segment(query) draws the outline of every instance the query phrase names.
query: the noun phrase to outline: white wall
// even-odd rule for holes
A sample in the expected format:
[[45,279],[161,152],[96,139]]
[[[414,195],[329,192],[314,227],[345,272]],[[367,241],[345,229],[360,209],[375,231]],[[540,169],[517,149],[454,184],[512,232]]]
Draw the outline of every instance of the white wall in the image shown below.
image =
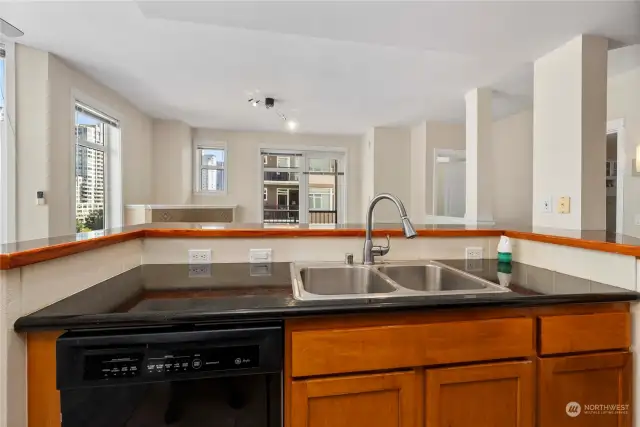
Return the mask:
[[159,204],[186,204],[190,203],[193,191],[193,149],[191,129],[186,123],[174,120],[163,120],[155,119],[152,126],[153,144],[153,169],[154,195],[153,202]]
[[635,225],[634,219],[635,215],[640,214],[640,177],[631,176],[631,159],[636,158],[636,147],[640,142],[640,68],[625,73],[608,79],[607,114],[607,120],[624,119],[626,135],[625,151],[626,161],[624,173],[624,195],[623,200],[624,208],[623,233],[640,238],[640,226]]
[[[18,167],[17,175],[18,201],[17,222],[17,240],[24,240],[75,233],[72,207],[75,199],[74,156],[74,127],[75,121],[73,109],[74,98],[78,96],[84,102],[121,120],[122,190],[123,204],[150,203],[152,199],[151,188],[151,120],[118,94],[70,67],[55,55],[17,44],[16,55],[17,140],[16,145]],[[36,206],[35,199],[37,190],[44,190],[48,205]]]
[[[228,153],[228,187],[226,196],[215,196],[193,195],[192,202],[196,204],[238,204],[237,222],[248,223],[261,223],[262,195],[262,165],[260,155],[260,148],[287,149],[299,149],[332,148],[345,151],[347,159],[346,175],[347,189],[347,222],[356,223],[364,222],[361,216],[361,184],[362,146],[361,137],[346,135],[310,135],[274,132],[239,132],[200,128],[192,130],[195,143],[218,142],[226,142]],[[163,185],[163,182],[156,182],[156,185]]]
[[533,195],[532,184],[533,117],[533,110],[527,110],[493,122],[492,134],[493,148],[492,152],[493,160],[493,213],[494,221],[499,224],[531,224]]

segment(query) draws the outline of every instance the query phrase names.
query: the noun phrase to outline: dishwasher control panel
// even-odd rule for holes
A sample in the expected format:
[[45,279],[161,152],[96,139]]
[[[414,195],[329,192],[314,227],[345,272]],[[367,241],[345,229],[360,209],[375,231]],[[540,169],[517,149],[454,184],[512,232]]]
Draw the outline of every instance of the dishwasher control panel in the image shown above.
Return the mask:
[[283,333],[281,324],[270,325],[245,326],[223,325],[217,328],[182,330],[175,327],[166,330],[141,330],[89,333],[91,332],[66,333],[57,340],[57,385],[59,390],[71,388],[169,381],[237,375],[252,373],[273,373],[282,371],[283,359]]
[[181,373],[253,368],[259,366],[259,346],[255,345],[243,346],[203,348],[195,350],[166,352],[150,349],[146,352],[130,353],[89,354],[85,356],[84,367],[84,380],[95,380],[111,378],[129,378],[148,375],[155,376],[161,375],[168,376]]
[[145,372],[149,374],[165,374],[190,372],[242,369],[256,367],[259,365],[259,346],[248,346],[212,348],[189,352],[179,352],[171,354],[166,354],[160,357],[149,357],[146,361],[144,368]]

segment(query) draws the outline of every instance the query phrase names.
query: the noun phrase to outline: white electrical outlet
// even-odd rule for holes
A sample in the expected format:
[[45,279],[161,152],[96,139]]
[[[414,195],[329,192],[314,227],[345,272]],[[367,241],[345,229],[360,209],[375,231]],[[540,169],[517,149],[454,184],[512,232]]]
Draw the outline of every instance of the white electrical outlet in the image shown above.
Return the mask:
[[635,225],[636,225],[640,226],[640,214],[636,214],[634,220]]
[[552,200],[551,196],[548,196],[544,198],[542,202],[542,212],[545,213],[552,213],[553,209],[552,204]]
[[188,256],[189,264],[210,264],[212,259],[211,249],[190,249],[188,252]]
[[475,260],[482,259],[483,257],[483,248],[481,247],[467,247],[465,250],[465,259],[470,260]]
[[269,247],[268,249],[250,249],[249,256],[249,263],[272,263],[272,251]]
[[209,264],[203,264],[201,265],[195,264],[189,266],[189,272],[188,276],[191,278],[202,277],[211,277],[211,265]]

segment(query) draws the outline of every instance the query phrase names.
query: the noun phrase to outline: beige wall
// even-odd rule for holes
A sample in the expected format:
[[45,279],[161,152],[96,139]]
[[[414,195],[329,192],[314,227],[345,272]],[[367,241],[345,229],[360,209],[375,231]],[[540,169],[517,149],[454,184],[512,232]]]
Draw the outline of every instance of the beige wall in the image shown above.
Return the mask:
[[193,191],[193,153],[191,129],[186,123],[174,120],[163,120],[155,119],[152,126],[153,144],[153,179],[154,184],[153,191],[155,204],[186,204],[190,203]]
[[436,149],[442,149],[465,150],[465,144],[466,132],[464,124],[437,122],[427,122],[426,129],[426,142],[427,146],[426,159],[427,171],[426,175],[425,194],[426,211],[427,215],[435,215],[433,195],[434,176],[433,172],[434,168],[434,154]]
[[532,216],[532,179],[533,121],[533,110],[527,110],[499,120],[494,121],[492,134],[493,148],[492,152],[493,160],[493,215],[495,223],[523,224],[530,224]]
[[[49,153],[51,149],[51,140],[50,133],[48,68],[50,55],[45,52],[29,48],[16,43],[16,80],[16,214],[16,240],[25,240],[49,236],[50,206],[36,206],[36,192],[50,189],[50,167]],[[69,186],[68,191],[73,187]]]
[[427,204],[426,206],[427,178],[427,174],[432,171],[432,165],[427,165],[427,122],[421,122],[410,129],[410,186],[411,204],[409,212],[412,220],[417,223],[424,223],[426,220]]
[[[410,187],[411,177],[411,140],[410,129],[406,127],[375,127],[373,133],[373,182],[375,194],[386,193],[391,193],[402,200],[408,212],[411,212],[411,191]],[[374,222],[389,223],[398,223],[400,218],[396,206],[388,200],[382,200],[376,206],[374,213]]]
[[[187,262],[188,249],[211,249],[213,263],[248,262],[250,248],[271,248],[273,262],[314,261],[334,261],[343,262],[346,253],[353,253],[357,264],[362,261],[363,238],[300,238],[293,239],[222,239],[218,238],[178,239],[166,239],[156,238],[144,239],[142,264],[178,264]],[[393,237],[391,241],[391,250],[383,259],[388,260],[447,259],[464,259],[465,247],[482,247],[486,258],[495,258],[497,254],[496,249],[499,237],[449,238],[424,238],[406,239],[402,237]]]
[[361,178],[361,212],[358,223],[364,223],[369,203],[375,194],[374,179],[374,151],[373,147],[374,139],[374,131],[372,127],[362,136],[361,147],[362,151]]
[[[360,136],[338,135],[312,135],[272,132],[240,132],[201,128],[192,130],[195,143],[222,142],[227,143],[228,165],[228,186],[226,195],[214,196],[194,195],[191,200],[196,204],[223,204],[228,205],[237,204],[237,222],[254,223],[261,223],[261,210],[263,204],[260,148],[285,149],[335,149],[346,153],[347,163],[346,171],[347,193],[347,222],[362,222],[360,203],[361,184],[360,183],[362,159],[361,148],[361,140]],[[157,181],[155,185],[164,185],[164,181]]]
[[[73,103],[76,98],[119,119],[121,123],[122,186],[121,191],[124,204],[151,203],[151,120],[118,94],[70,67],[54,55],[18,44],[16,50],[17,140],[16,144],[18,201],[17,220],[17,240],[23,240],[75,233],[72,207],[75,200],[74,188],[73,154],[74,122]],[[44,190],[48,205],[37,207],[35,200],[37,190]]]
[[640,226],[634,224],[635,215],[640,214],[640,177],[631,176],[631,159],[636,158],[636,147],[640,142],[640,67],[626,73],[610,78],[608,82],[607,111],[607,120],[624,119],[625,133],[625,153],[626,161],[624,167],[624,195],[623,200],[624,206],[623,210],[624,214],[623,233],[634,236],[640,237]]
[[[593,36],[580,36],[535,61],[534,68],[533,199],[532,223],[537,226],[576,229],[604,229],[606,213],[605,204],[605,158],[607,62],[607,39]],[[557,199],[563,195],[571,198],[571,213],[563,214],[557,212]],[[544,213],[541,208],[543,201],[550,195],[553,199],[553,213]]]

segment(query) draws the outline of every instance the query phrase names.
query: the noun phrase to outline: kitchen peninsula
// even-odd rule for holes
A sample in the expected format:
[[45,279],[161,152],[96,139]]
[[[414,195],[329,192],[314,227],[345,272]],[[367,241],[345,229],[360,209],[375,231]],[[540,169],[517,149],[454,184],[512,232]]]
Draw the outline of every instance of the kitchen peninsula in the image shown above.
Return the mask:
[[[385,260],[437,260],[444,265],[508,288],[504,293],[340,300],[302,301],[293,298],[289,263],[293,261],[343,261],[345,252],[355,253],[357,264],[365,231],[359,226],[316,229],[311,226],[274,228],[248,225],[188,225],[146,224],[76,241],[65,239],[6,247],[1,286],[21,299],[21,311],[13,310],[6,320],[16,329],[8,360],[14,360],[25,336],[28,372],[12,370],[10,381],[27,389],[28,403],[17,401],[10,417],[20,418],[19,407],[28,408],[28,426],[59,425],[60,405],[55,376],[57,338],[65,331],[101,334],[146,326],[182,328],[202,324],[281,324],[284,330],[284,425],[288,427],[312,427],[324,425],[426,427],[482,425],[532,427],[587,425],[626,427],[631,426],[632,388],[635,383],[632,368],[631,304],[637,300],[636,275],[640,240],[590,232],[537,232],[504,228],[416,226],[419,238],[405,241],[396,225],[377,225],[373,237],[391,236],[391,250]],[[621,404],[619,414],[582,414],[578,425],[565,409],[573,401],[583,404]],[[498,238],[504,233],[514,239],[514,262],[510,271],[501,269],[493,258]],[[192,248],[211,248],[213,264],[197,268],[186,265],[186,251]],[[246,264],[251,248],[272,248],[272,263]],[[466,247],[482,248],[485,260],[463,260]]]

